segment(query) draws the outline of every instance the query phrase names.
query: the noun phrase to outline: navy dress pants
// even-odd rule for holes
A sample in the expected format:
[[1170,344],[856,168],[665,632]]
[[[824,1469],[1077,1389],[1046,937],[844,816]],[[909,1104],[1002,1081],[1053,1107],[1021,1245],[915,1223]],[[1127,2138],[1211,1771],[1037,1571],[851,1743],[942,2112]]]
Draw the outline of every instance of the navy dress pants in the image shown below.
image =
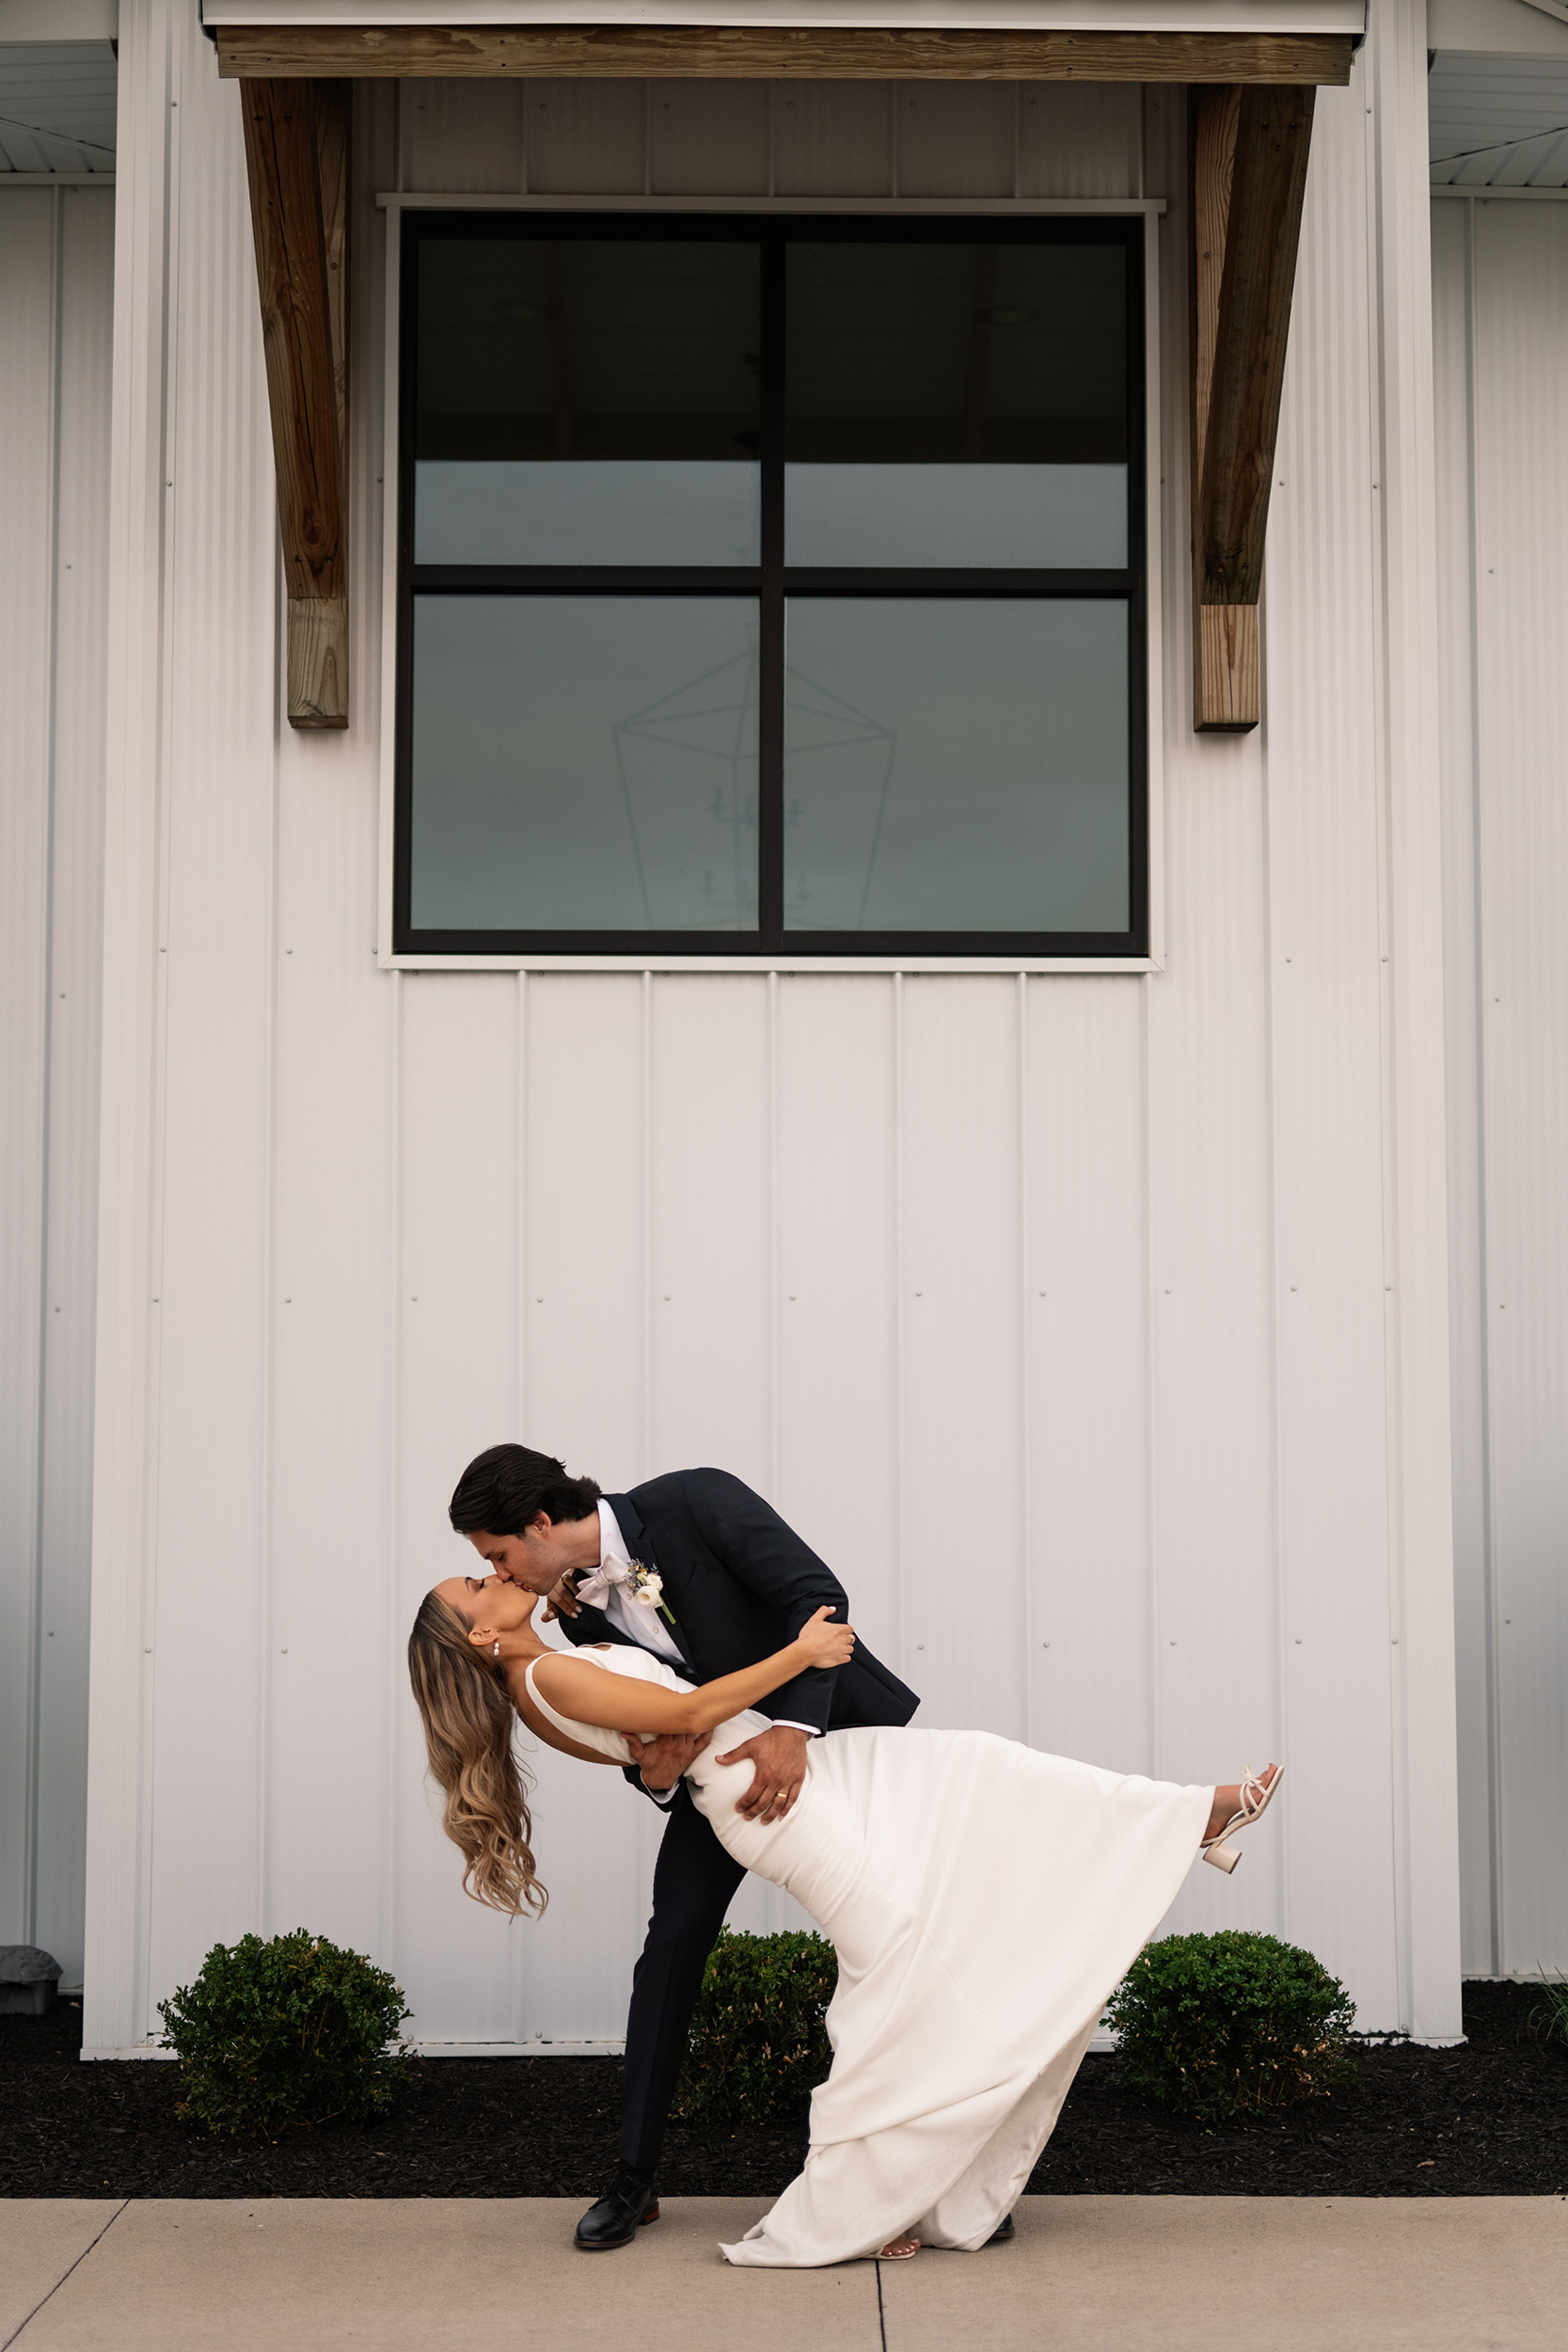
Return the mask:
[[653,1911],[643,1949],[636,1965],[626,2031],[621,2150],[623,2163],[649,2173],[657,2165],[705,1964],[735,1893],[745,1874],[683,1789],[673,1802],[655,1868]]

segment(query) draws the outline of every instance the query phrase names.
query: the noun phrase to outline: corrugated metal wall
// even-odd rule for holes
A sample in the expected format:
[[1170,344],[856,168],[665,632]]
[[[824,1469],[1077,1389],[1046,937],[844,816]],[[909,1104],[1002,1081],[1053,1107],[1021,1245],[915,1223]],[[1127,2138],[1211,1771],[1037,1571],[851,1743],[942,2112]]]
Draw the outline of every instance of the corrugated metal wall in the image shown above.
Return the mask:
[[82,1977],[98,1109],[109,411],[114,217],[113,189],[0,188],[0,1941],[39,1942],[56,1955],[71,1984]]
[[[163,569],[116,623],[111,923],[104,1165],[121,1172],[106,1210],[101,1359],[90,2042],[130,2046],[214,1938],[307,1922],[394,1965],[428,2038],[489,2042],[618,2036],[658,1822],[616,1779],[542,1760],[538,1840],[554,1902],[542,1927],[510,1928],[465,1902],[429,1802],[401,1653],[417,1596],[458,1560],[443,1504],[469,1454],[516,1433],[617,1486],[681,1462],[720,1461],[758,1485],[842,1570],[864,1634],[925,1692],[925,1722],[977,1724],[1109,1763],[1202,1779],[1285,1752],[1291,1800],[1235,1883],[1193,1883],[1175,1920],[1263,1926],[1310,1945],[1351,1981],[1368,2027],[1458,2028],[1444,1909],[1448,1692],[1440,1614],[1413,1699],[1397,1644],[1426,1605],[1400,1552],[1399,1215],[1391,1156],[1390,800],[1384,629],[1393,539],[1378,498],[1385,372],[1369,216],[1378,168],[1365,80],[1321,98],[1269,557],[1266,730],[1243,740],[1191,736],[1187,682],[1184,117],[1171,91],[715,86],[372,86],[359,96],[354,369],[354,723],[343,737],[298,736],[280,723],[271,465],[235,94],[169,0],[129,0],[122,28],[121,202],[144,224],[120,267],[117,410],[127,431],[116,543],[143,548],[163,501]],[[375,960],[381,419],[377,187],[511,189],[533,189],[1164,193],[1166,972],[1154,977],[384,974]],[[777,1899],[744,1889],[737,1918],[780,1918]],[[1435,1722],[1433,1771],[1409,1724]]]
[[1480,1973],[1526,1974],[1565,1964],[1568,1897],[1557,1813],[1568,1761],[1563,1697],[1568,1666],[1568,946],[1560,912],[1568,882],[1568,691],[1561,650],[1568,626],[1568,462],[1563,448],[1562,389],[1568,370],[1568,201],[1523,201],[1434,200],[1433,230],[1444,634],[1444,762],[1453,1227],[1455,1521],[1465,1967]]

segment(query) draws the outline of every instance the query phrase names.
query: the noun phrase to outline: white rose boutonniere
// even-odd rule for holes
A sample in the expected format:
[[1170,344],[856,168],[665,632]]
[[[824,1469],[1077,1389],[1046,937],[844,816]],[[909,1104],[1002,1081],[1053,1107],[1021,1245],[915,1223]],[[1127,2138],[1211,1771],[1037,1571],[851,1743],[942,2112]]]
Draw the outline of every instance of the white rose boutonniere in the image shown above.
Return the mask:
[[657,1609],[673,1628],[675,1621],[667,1604],[663,1600],[663,1584],[661,1577],[640,1561],[632,1560],[629,1564],[629,1581],[636,1599],[642,1605]]

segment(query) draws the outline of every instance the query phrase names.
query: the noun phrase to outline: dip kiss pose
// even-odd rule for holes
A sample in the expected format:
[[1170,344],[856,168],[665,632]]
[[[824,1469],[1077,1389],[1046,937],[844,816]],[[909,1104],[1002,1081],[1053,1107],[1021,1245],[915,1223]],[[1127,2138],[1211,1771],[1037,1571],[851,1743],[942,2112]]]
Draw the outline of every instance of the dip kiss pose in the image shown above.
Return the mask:
[[[544,1907],[514,1736],[517,1716],[548,1743],[586,1761],[626,1765],[628,1755],[678,1742],[689,1796],[734,1863],[788,1890],[835,1946],[839,1979],[828,2019],[834,2063],[813,2099],[807,2163],[765,2217],[723,2253],[736,2265],[815,2266],[864,2256],[903,2257],[924,2244],[974,2251],[1001,2233],[1048,2137],[1107,1998],[1165,1913],[1198,1852],[1228,1871],[1239,1858],[1229,1834],[1258,1819],[1280,1784],[1277,1765],[1221,1787],[1183,1787],[1107,1772],[984,1733],[863,1723],[811,1740],[799,1797],[785,1812],[752,1804],[753,1756],[734,1756],[770,1727],[759,1704],[788,1685],[850,1667],[856,1637],[831,1605],[818,1606],[771,1656],[693,1686],[653,1650],[626,1638],[562,1654],[532,1629],[539,1594],[520,1581],[461,1575],[437,1585],[421,1605],[410,1641],[410,1670],[449,1834],[464,1853],[468,1892],[509,1914]],[[631,2224],[657,2210],[650,2178],[639,2186]]]

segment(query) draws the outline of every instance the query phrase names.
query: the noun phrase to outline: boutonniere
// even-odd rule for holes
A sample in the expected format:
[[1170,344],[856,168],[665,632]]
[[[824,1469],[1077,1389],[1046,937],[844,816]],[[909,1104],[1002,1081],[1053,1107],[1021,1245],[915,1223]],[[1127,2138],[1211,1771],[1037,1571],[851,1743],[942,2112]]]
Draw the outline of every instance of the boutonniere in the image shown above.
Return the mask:
[[644,1606],[657,1609],[673,1629],[675,1622],[673,1613],[663,1599],[663,1584],[661,1576],[638,1560],[632,1559],[629,1563],[628,1581],[636,1599]]

